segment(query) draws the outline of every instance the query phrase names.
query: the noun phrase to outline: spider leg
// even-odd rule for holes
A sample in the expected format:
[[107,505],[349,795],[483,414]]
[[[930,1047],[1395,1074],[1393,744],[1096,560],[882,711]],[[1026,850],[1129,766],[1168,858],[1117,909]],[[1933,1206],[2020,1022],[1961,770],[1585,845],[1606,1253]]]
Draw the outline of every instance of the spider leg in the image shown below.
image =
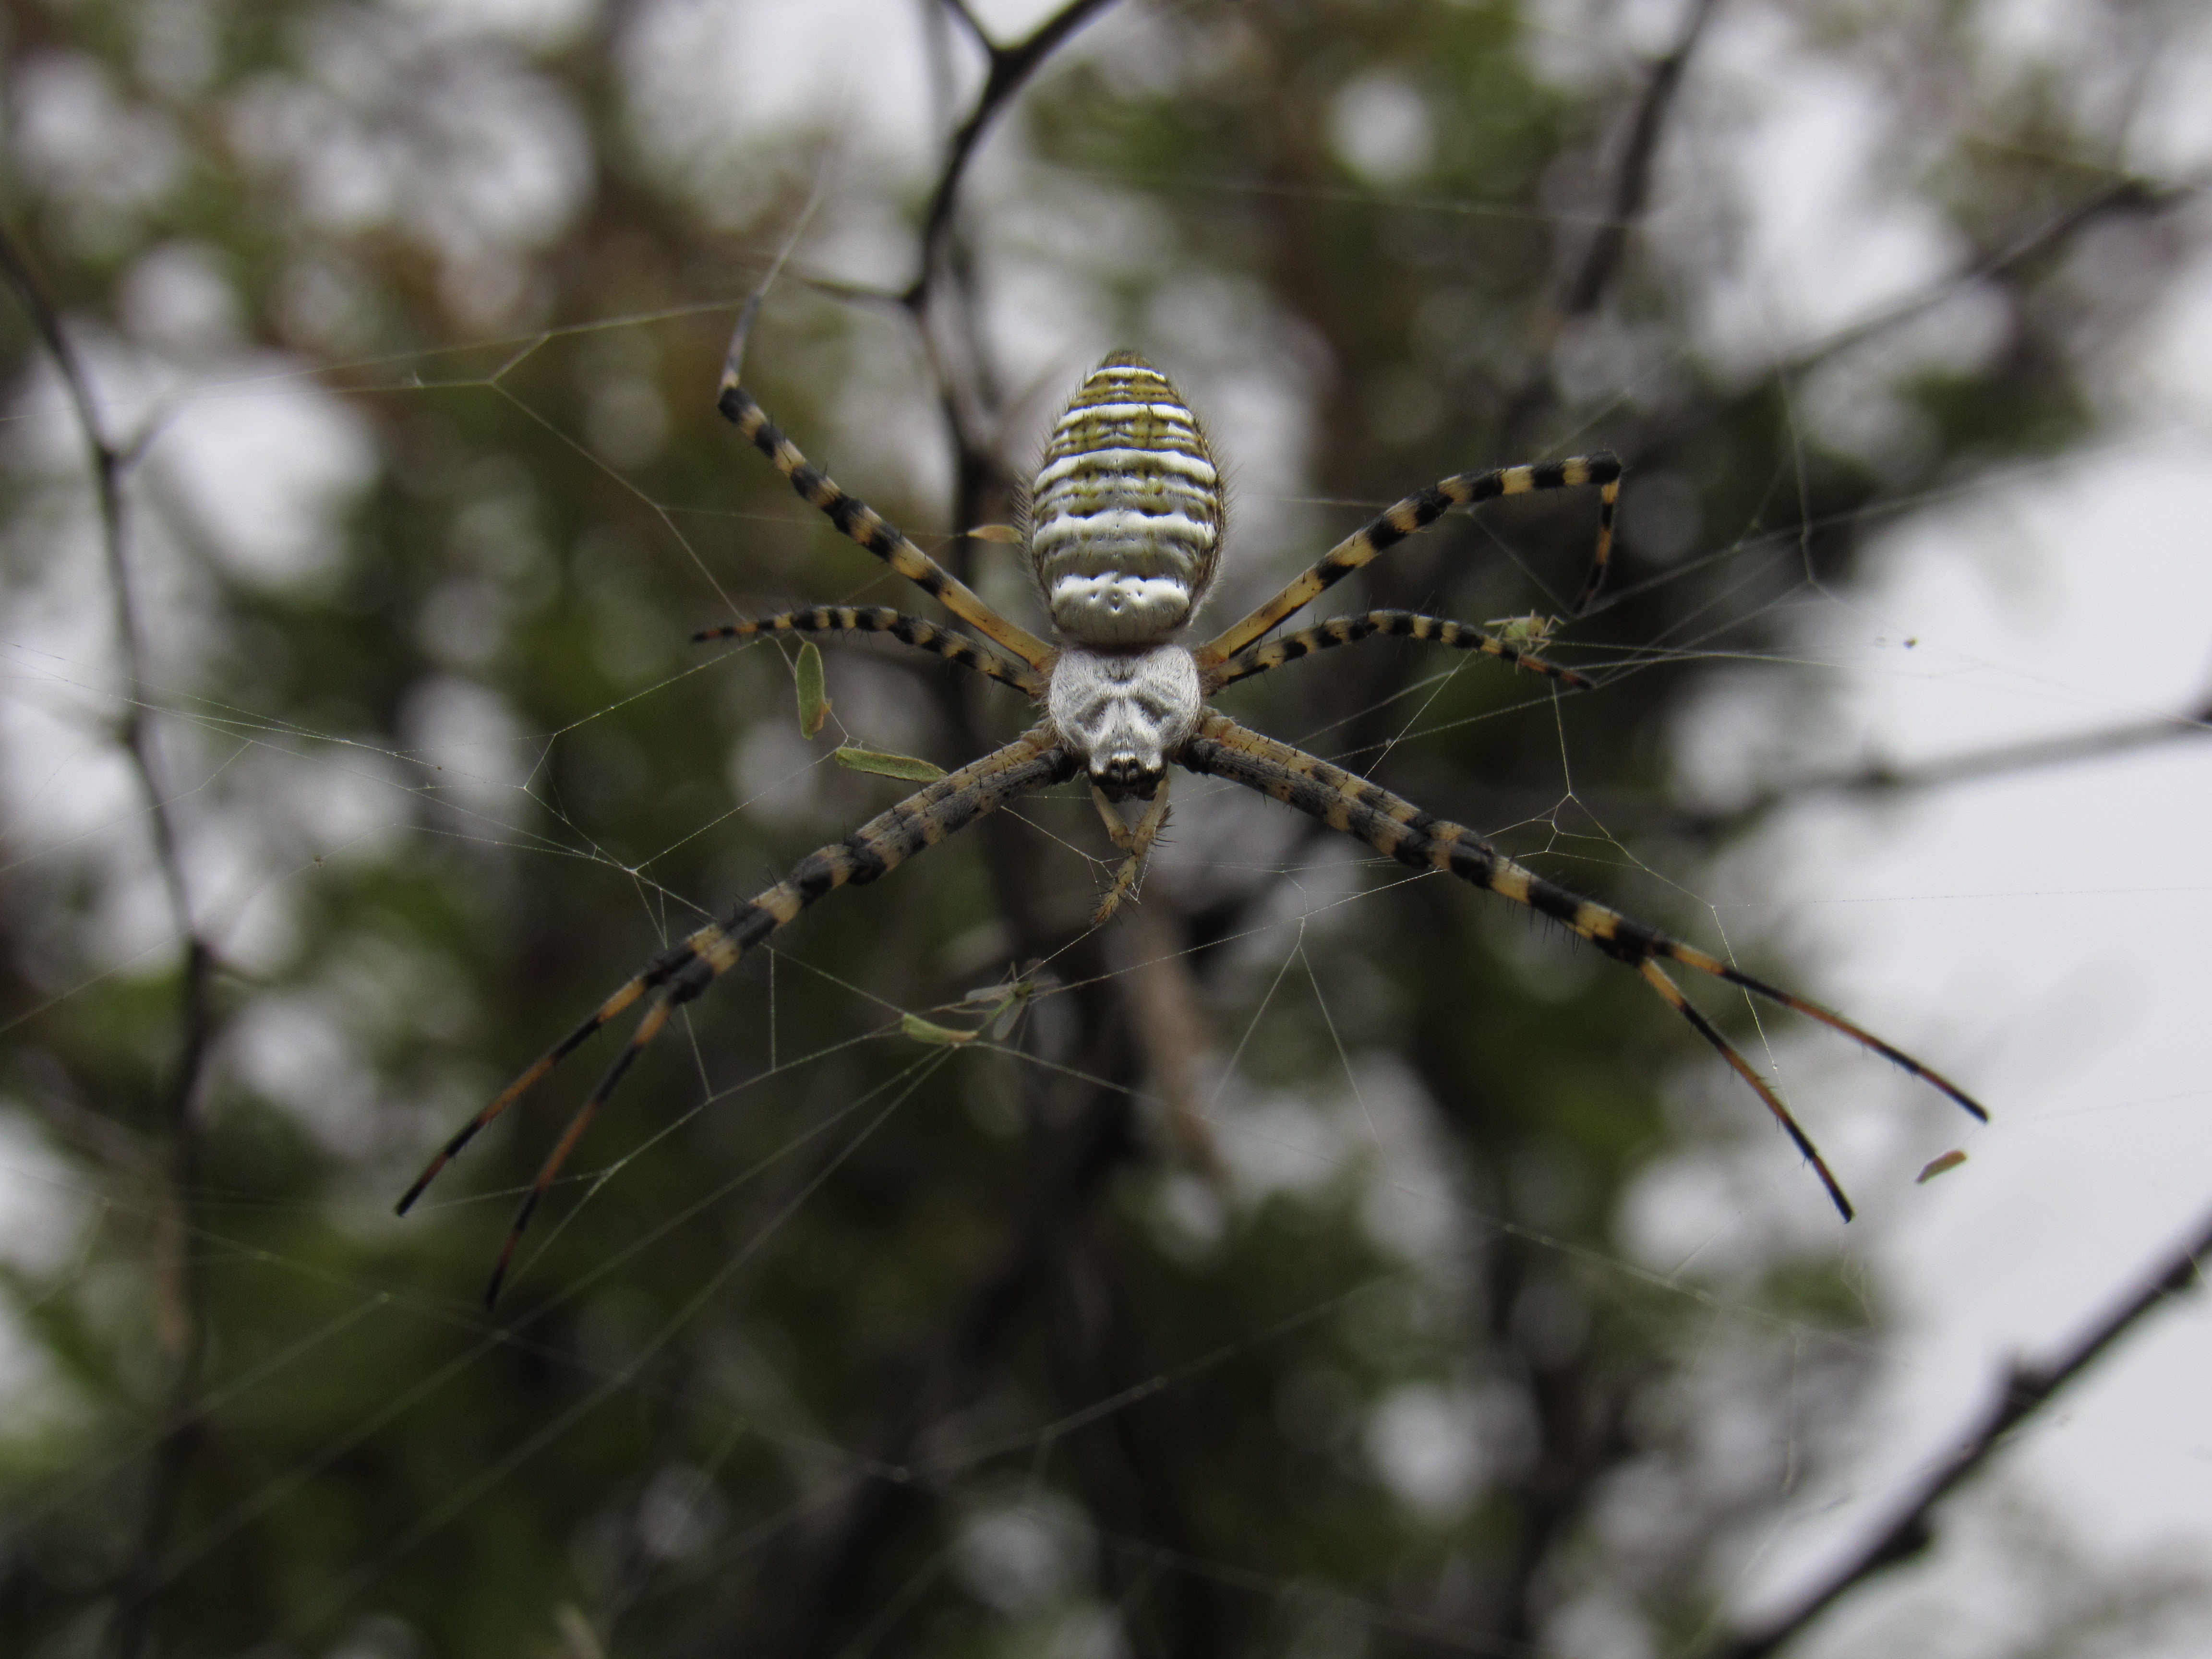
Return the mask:
[[1466,826],[1435,817],[1364,778],[1213,714],[1174,758],[1188,770],[1229,779],[1291,805],[1412,867],[1444,871],[1554,919],[1613,958],[1635,968],[1751,1085],[1814,1164],[1848,1218],[1850,1206],[1783,1103],[1662,974],[1648,972],[1662,959],[1711,975],[1821,1022],[1942,1092],[1978,1119],[1987,1121],[1987,1111],[1948,1079],[1841,1015],[1743,972],[1705,951],[1571,892],[1508,858]]
[[797,493],[826,514],[840,531],[944,604],[949,611],[1030,668],[1042,668],[1053,653],[1048,644],[999,614],[976,593],[918,548],[906,535],[809,463],[739,383],[739,358],[749,312],[733,338],[719,388],[718,410],[788,478]]
[[1130,851],[1133,844],[1133,833],[1117,814],[1114,804],[1099,787],[1093,784],[1091,789],[1091,796],[1095,808],[1113,844],[1120,850]]
[[1243,649],[1204,672],[1206,694],[1313,653],[1376,636],[1407,637],[1495,657],[1513,666],[1551,677],[1569,690],[1589,690],[1595,683],[1579,672],[1553,664],[1468,623],[1404,611],[1378,610],[1358,615],[1336,617]]
[[691,637],[693,643],[749,637],[775,632],[884,634],[1037,697],[1044,694],[1043,679],[962,633],[887,607],[822,606],[734,623],[696,632]]
[[1133,828],[1122,824],[1103,792],[1094,786],[1091,791],[1093,801],[1116,847],[1129,853],[1114,881],[1091,917],[1091,926],[1097,927],[1107,922],[1136,886],[1150,852],[1168,816],[1169,780],[1164,775],[1152,799]]
[[1342,542],[1273,597],[1197,650],[1201,668],[1219,663],[1239,652],[1355,570],[1359,569],[1389,548],[1423,530],[1455,507],[1472,507],[1499,496],[1595,485],[1600,491],[1600,523],[1591,568],[1571,612],[1578,616],[1596,598],[1609,565],[1622,467],[1615,455],[1602,452],[1556,462],[1456,475],[1403,500]]
[[672,992],[663,992],[641,1018],[623,1048],[572,1119],[541,1167],[504,1237],[485,1291],[486,1307],[495,1305],[516,1250],[532,1215],[592,1121],[644,1048],[660,1034],[680,1000]]
[[1640,975],[1695,1030],[1753,1089],[1817,1174],[1844,1221],[1854,1219],[1854,1208],[1820,1152],[1771,1087],[1741,1054],[1678,988],[1656,960],[1646,958],[1639,966]]
[[696,958],[696,942],[708,929],[675,945],[657,956],[648,966],[609,996],[591,1015],[544,1054],[457,1132],[434,1157],[394,1207],[398,1215],[405,1215],[439,1173],[480,1133],[544,1077],[562,1060],[637,1001],[647,992],[665,984],[672,974]]
[[865,824],[845,840],[821,848],[801,860],[784,879],[664,951],[513,1082],[434,1157],[399,1203],[403,1213],[466,1142],[591,1036],[652,989],[659,991],[623,1048],[550,1155],[518,1211],[488,1294],[495,1298],[516,1241],[584,1131],[642,1050],[665,1030],[675,1008],[696,998],[750,951],[824,895],[844,884],[866,884],[1015,798],[1073,776],[1081,761],[1060,745],[1049,728],[1039,727],[999,750],[928,785]]

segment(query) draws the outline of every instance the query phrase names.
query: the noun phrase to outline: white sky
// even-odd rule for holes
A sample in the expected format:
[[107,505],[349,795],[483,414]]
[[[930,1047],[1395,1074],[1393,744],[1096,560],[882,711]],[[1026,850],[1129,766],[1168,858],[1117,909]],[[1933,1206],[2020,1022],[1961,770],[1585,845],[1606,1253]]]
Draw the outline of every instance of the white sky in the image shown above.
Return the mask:
[[[1849,1241],[1902,1296],[1888,1367],[1846,1486],[1808,1489],[1747,1568],[1745,1605],[1778,1608],[1892,1511],[1898,1497],[1980,1415],[2010,1359],[2054,1355],[2212,1212],[2212,1083],[2203,1061],[2212,969],[2201,945],[2212,911],[2203,828],[2212,817],[2212,745],[2188,738],[2145,752],[1919,794],[1900,805],[1814,802],[1782,814],[1735,860],[1727,915],[1789,931],[1819,994],[1965,1081],[1996,1117],[1978,1131],[1923,1091],[1863,1087],[1869,1069],[1844,1055],[1801,1073],[1799,1097],[1832,1106],[1844,1080],[1911,1125],[1888,1150],[1888,1186],[1858,1182],[1863,1216]],[[2115,386],[2116,427],[2088,453],[1986,485],[1892,533],[1857,588],[1805,614],[1807,647],[1832,666],[1832,712],[1778,774],[1962,753],[2023,738],[2120,726],[2194,707],[2212,690],[2212,572],[2200,501],[2212,471],[2212,272],[2197,268],[2155,319]],[[1808,1653],[1880,1651],[1877,1627],[1907,1614],[1916,1636],[1934,1640],[1928,1606],[1972,1614],[1961,1650],[1985,1651],[2018,1598],[1991,1578],[1984,1547],[2007,1494],[2026,1496],[2060,1516],[2094,1560],[2139,1564],[2160,1552],[2212,1569],[2212,1297],[2197,1296],[2163,1310],[2000,1456],[1977,1492],[1949,1510],[1946,1548],[1832,1617]],[[1808,334],[1869,310],[1926,267],[1928,235],[1911,221],[1869,223],[1850,173],[1849,89],[1790,85],[1772,98],[1759,140],[1741,151],[1762,215],[1755,303]],[[2204,134],[2185,97],[2144,125],[2166,165],[2206,159]],[[1908,1182],[1921,1160],[1958,1146],[1971,1161],[1922,1188]],[[1854,1119],[1834,1139],[1879,1143]]]

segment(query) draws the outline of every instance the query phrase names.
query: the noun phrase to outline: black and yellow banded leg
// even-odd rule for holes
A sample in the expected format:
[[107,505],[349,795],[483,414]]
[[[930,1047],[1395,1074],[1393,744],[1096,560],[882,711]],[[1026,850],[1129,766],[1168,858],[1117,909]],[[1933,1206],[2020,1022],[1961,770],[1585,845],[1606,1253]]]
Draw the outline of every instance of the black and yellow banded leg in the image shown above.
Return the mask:
[[563,1059],[629,1009],[646,993],[666,985],[674,975],[690,965],[697,957],[696,933],[659,953],[647,967],[610,995],[583,1022],[553,1045],[449,1139],[428,1163],[395,1206],[397,1214],[405,1215],[443,1169],[467,1146],[472,1139],[545,1077]]
[[725,367],[718,397],[718,410],[787,477],[799,495],[824,514],[840,531],[944,604],[949,611],[1031,668],[1042,668],[1052,655],[1049,646],[1000,614],[862,501],[845,492],[824,473],[810,464],[740,384],[738,359],[744,329],[742,322]]
[[1104,793],[1095,786],[1091,789],[1092,800],[1115,846],[1128,854],[1110,886],[1092,914],[1090,925],[1097,927],[1109,921],[1139,882],[1149,854],[1166,820],[1169,810],[1170,779],[1164,775],[1151,801],[1134,826],[1124,825]]
[[665,1030],[676,1007],[698,997],[747,953],[824,895],[845,884],[866,884],[1012,799],[1069,778],[1080,769],[1080,760],[1058,745],[1050,730],[1040,727],[993,754],[930,784],[861,826],[851,836],[809,854],[784,879],[664,951],[518,1078],[441,1149],[397,1206],[404,1214],[442,1168],[475,1136],[578,1047],[650,992],[655,993],[625,1045],[567,1127],[525,1196],[501,1249],[487,1292],[487,1303],[495,1301],[519,1242],[536,1208],[591,1122],[646,1047]]
[[1405,611],[1377,610],[1358,615],[1336,617],[1246,648],[1204,672],[1206,694],[1316,653],[1375,637],[1404,637],[1496,657],[1514,667],[1550,677],[1568,690],[1589,690],[1595,683],[1579,672],[1549,662],[1472,624]]
[[1277,594],[1200,648],[1196,654],[1201,668],[1218,664],[1250,645],[1335,584],[1399,543],[1424,530],[1455,507],[1470,507],[1500,496],[1587,487],[1599,490],[1600,521],[1592,564],[1572,611],[1577,615],[1588,607],[1601,587],[1611,557],[1622,466],[1617,457],[1602,452],[1559,461],[1455,475],[1397,503],[1332,550]]
[[1854,1218],[1854,1208],[1825,1159],[1805,1131],[1745,1057],[1679,989],[1656,959],[1645,959],[1638,970],[1656,992],[1690,1024],[1754,1091],[1816,1173],[1844,1221]]
[[1826,1164],[1775,1091],[1656,965],[1667,960],[1723,981],[1824,1024],[1941,1091],[1978,1119],[1987,1121],[1984,1109],[1946,1078],[1834,1012],[1775,987],[1704,951],[1563,888],[1510,860],[1466,826],[1432,816],[1390,792],[1336,766],[1213,714],[1174,758],[1187,769],[1236,781],[1297,808],[1411,867],[1446,872],[1552,918],[1617,960],[1632,966],[1738,1072],[1812,1162],[1847,1220],[1851,1208]]
[[752,637],[770,632],[884,634],[1037,697],[1044,695],[1044,679],[957,630],[886,607],[821,606],[734,623],[698,631],[690,637],[695,643]]

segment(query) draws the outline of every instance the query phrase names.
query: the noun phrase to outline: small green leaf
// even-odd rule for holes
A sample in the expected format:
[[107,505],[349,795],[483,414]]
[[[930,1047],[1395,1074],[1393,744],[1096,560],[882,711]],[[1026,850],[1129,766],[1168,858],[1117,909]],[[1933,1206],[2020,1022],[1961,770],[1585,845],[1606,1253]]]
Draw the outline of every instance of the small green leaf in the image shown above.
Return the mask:
[[938,1046],[959,1046],[972,1042],[976,1035],[974,1031],[957,1030],[940,1025],[908,1012],[902,1016],[902,1033],[911,1040]]
[[1954,1149],[1942,1154],[1926,1164],[1917,1176],[1916,1184],[1923,1184],[1935,1177],[1960,1166],[1967,1161],[1967,1155],[1964,1151]]
[[826,677],[821,653],[813,641],[803,641],[793,668],[797,690],[799,726],[803,736],[811,739],[821,731],[832,708],[826,690]]
[[904,780],[927,782],[945,777],[944,769],[926,760],[850,746],[842,746],[834,751],[834,758],[840,763],[854,770]]

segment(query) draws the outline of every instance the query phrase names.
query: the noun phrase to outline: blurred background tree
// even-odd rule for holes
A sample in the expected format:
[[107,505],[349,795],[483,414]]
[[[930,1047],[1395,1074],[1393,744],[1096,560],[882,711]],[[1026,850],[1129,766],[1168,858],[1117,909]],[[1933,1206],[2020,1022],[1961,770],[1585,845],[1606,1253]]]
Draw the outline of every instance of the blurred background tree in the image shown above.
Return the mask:
[[[866,892],[840,895],[686,1017],[586,1145],[494,1317],[477,1292],[514,1200],[589,1078],[562,1074],[398,1223],[388,1206],[437,1141],[654,948],[902,792],[828,762],[841,740],[957,764],[1025,722],[1012,696],[858,643],[827,647],[833,720],[810,743],[776,647],[696,651],[693,629],[800,602],[915,603],[714,419],[711,388],[738,306],[788,244],[748,360],[762,401],[806,451],[1016,614],[1029,615],[1013,550],[951,532],[1012,516],[1045,422],[1105,349],[1140,348],[1210,416],[1237,478],[1224,615],[1392,498],[1453,471],[1609,446],[1632,465],[1615,592],[1555,647],[1604,684],[1567,703],[1495,666],[1377,645],[1267,678],[1229,707],[1500,839],[1561,879],[1710,943],[1700,878],[1747,817],[1683,809],[1683,758],[1753,674],[1775,737],[1822,717],[1796,615],[1915,504],[2096,438],[2126,332],[2197,251],[2192,193],[2129,147],[2185,9],[2076,4],[2057,49],[2006,37],[1991,7],[1546,5],[1395,0],[988,6],[483,0],[460,5],[47,1],[6,18],[8,374],[7,1137],[12,1199],[0,1626],[21,1654],[1637,1654],[1680,1651],[1723,1626],[1749,1537],[1848,1443],[1885,1294],[1838,1255],[1824,1200],[1749,1097],[1632,978],[1473,891],[1391,868],[1267,803],[1187,783],[1141,904],[1102,931],[1085,920],[1117,860],[1076,790],[1002,816]],[[1839,317],[1766,308],[1755,149],[1766,98],[1840,97],[1905,279]],[[1486,510],[1375,565],[1359,601],[1480,618],[1563,611],[1592,532],[1592,504],[1570,496]],[[2083,1652],[2166,1617],[2197,1588],[2168,1574],[2069,1604]],[[1722,1194],[1726,1237],[1687,1278],[1650,1272],[1650,1216]],[[902,1014],[970,1029],[1011,984],[1027,991],[965,1047],[914,1042]],[[1941,1066],[1966,1044],[1854,1009]],[[1784,939],[1736,936],[1759,971],[1802,980]],[[1910,1176],[1889,1145],[1843,1170],[1848,1185]],[[1884,1082],[1879,1110],[1934,1121],[1947,1106]]]

